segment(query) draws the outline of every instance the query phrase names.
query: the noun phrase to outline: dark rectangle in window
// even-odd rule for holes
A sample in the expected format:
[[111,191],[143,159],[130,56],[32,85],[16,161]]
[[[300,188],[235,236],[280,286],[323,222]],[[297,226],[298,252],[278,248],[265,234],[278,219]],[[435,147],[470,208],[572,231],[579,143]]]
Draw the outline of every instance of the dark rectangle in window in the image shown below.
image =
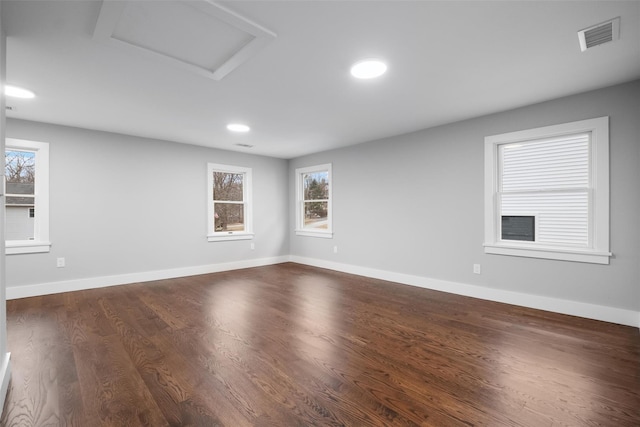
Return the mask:
[[501,227],[502,232],[501,235],[502,240],[533,241],[535,241],[535,216],[502,216],[501,219],[502,226]]

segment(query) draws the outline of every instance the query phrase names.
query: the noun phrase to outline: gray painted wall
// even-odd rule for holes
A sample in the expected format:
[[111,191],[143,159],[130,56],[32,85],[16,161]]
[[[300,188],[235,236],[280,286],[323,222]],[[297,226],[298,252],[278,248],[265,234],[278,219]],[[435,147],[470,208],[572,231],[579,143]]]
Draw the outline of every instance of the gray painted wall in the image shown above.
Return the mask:
[[[292,255],[424,277],[637,311],[640,307],[640,169],[640,81],[625,84],[461,122],[295,159],[289,162],[290,230],[294,229],[295,210],[293,177],[295,168],[327,163],[333,163],[333,192],[334,238],[330,240],[290,235]],[[483,198],[484,136],[591,118],[610,115],[611,250],[614,254],[610,266],[483,254]],[[472,274],[473,263],[482,264],[482,275]],[[392,217],[400,217],[401,221],[393,222]],[[333,246],[338,246],[338,253],[333,253]]]
[[[9,119],[7,125],[7,137],[50,142],[50,235],[52,244],[51,253],[7,255],[7,287],[215,264],[288,255],[288,181],[286,160],[258,156],[122,135],[33,122]],[[255,238],[251,241],[207,242],[207,211],[207,162],[253,167],[254,228]],[[66,258],[66,268],[56,268],[56,257]],[[250,242],[255,242],[255,250],[250,250]]]

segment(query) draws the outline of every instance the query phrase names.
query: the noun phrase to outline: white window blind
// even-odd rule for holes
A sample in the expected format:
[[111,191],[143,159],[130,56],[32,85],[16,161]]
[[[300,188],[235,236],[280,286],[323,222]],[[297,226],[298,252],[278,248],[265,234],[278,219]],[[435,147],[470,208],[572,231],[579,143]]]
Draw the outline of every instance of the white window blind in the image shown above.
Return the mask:
[[533,141],[504,144],[499,146],[499,163],[498,208],[501,216],[535,216],[536,230],[535,242],[543,244],[577,247],[590,247],[589,210],[591,194],[590,181],[590,140],[591,134],[587,132]]

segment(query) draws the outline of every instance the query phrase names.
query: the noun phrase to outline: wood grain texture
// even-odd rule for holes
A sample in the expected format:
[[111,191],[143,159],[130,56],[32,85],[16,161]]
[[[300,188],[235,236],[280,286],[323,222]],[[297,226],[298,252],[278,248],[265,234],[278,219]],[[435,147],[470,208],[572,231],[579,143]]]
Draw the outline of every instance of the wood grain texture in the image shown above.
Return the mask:
[[289,263],[260,268],[7,301],[8,339],[13,375],[1,421],[2,426],[537,426],[640,426],[640,338],[639,329],[453,295]]

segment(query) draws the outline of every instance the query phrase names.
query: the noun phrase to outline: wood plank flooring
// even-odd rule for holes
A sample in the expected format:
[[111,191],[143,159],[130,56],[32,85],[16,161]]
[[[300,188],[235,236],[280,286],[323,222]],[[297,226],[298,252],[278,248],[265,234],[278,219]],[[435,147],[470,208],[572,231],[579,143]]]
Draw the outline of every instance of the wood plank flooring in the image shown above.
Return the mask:
[[640,338],[639,329],[500,304],[288,263],[244,270],[8,301],[8,339],[13,375],[1,422],[3,426],[501,426],[640,426]]

